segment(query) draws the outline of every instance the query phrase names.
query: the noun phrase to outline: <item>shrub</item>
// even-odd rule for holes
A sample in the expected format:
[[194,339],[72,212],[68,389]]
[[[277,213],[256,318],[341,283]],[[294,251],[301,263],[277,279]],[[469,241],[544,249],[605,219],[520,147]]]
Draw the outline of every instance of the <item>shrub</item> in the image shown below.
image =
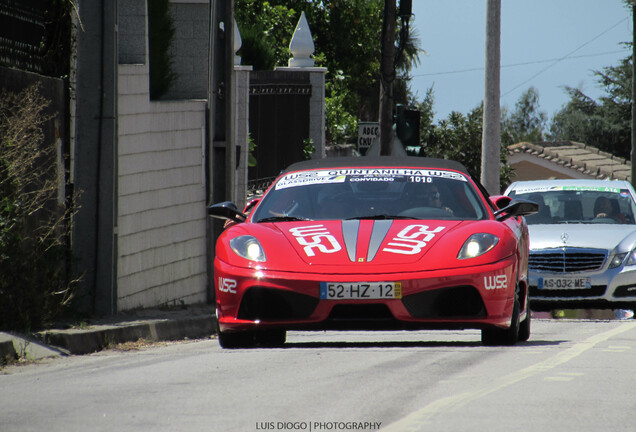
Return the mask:
[[40,95],[38,84],[17,93],[0,92],[0,329],[17,330],[29,330],[43,327],[62,314],[72,297],[73,283],[69,282],[68,261],[70,254],[67,231],[68,212],[57,203],[58,183],[56,165],[56,149],[53,143],[44,143],[43,125],[53,117],[44,114],[49,103]]

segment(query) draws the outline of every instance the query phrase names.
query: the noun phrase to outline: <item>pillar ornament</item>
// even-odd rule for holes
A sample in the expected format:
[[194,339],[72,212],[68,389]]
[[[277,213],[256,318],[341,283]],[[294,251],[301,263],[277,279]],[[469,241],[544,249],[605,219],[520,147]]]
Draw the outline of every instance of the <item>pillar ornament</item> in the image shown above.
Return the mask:
[[302,12],[289,46],[292,56],[288,62],[288,67],[314,67],[314,61],[311,57],[315,49],[310,29],[304,12]]

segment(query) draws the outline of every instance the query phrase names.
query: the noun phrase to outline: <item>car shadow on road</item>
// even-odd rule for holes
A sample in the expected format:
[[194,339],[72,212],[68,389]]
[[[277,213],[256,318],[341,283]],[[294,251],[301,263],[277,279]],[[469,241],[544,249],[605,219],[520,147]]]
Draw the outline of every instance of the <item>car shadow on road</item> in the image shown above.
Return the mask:
[[[333,348],[337,349],[348,348],[423,348],[458,347],[472,347],[499,348],[502,346],[487,346],[482,344],[481,341],[377,341],[352,342],[342,341],[315,341],[313,342],[287,342],[282,348],[288,349],[309,348]],[[519,342],[513,346],[503,346],[506,348],[511,348],[515,347],[519,348],[530,347],[555,346],[569,341],[537,341],[531,340],[526,342]]]

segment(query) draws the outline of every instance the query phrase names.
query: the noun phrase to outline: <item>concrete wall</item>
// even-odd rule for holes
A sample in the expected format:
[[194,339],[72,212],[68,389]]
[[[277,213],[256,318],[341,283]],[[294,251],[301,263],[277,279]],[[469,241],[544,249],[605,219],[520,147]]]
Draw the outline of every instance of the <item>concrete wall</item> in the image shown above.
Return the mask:
[[121,311],[144,307],[201,303],[207,301],[205,180],[203,161],[203,152],[205,140],[205,101],[149,102],[147,65],[119,65],[118,122],[118,197],[117,310]]
[[150,101],[147,53],[147,0],[118,0],[120,19],[118,79],[117,226],[117,311],[171,305],[203,303],[208,300],[207,254],[206,247],[205,145],[208,38],[209,9],[207,0],[171,0],[175,29],[172,51],[175,71],[180,75],[170,92],[159,101]]

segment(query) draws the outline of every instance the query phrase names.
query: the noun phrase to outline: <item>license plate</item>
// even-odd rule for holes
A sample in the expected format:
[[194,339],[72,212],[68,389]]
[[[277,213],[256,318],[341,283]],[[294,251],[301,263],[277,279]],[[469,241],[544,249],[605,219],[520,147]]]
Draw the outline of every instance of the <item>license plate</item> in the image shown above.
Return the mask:
[[587,289],[591,288],[591,283],[589,277],[585,278],[560,277],[562,278],[538,278],[538,289]]
[[402,298],[401,282],[320,282],[320,299],[336,300],[345,299],[398,299]]

